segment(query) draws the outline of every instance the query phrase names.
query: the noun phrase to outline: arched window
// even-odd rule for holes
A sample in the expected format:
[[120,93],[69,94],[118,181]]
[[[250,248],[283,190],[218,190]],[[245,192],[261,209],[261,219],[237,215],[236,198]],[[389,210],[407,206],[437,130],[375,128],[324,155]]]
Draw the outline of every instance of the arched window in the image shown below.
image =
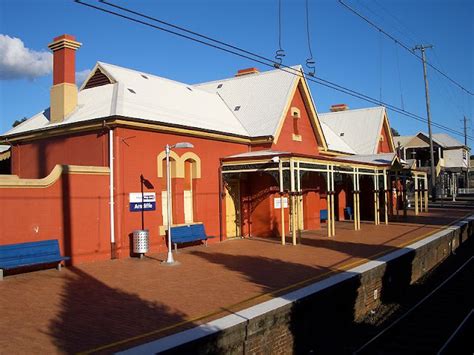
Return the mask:
[[187,152],[180,157],[182,161],[184,169],[184,189],[183,193],[184,203],[184,219],[185,223],[191,223],[195,221],[195,215],[196,207],[195,209],[196,199],[196,190],[195,179],[201,178],[201,163],[200,159],[196,154],[191,152]]

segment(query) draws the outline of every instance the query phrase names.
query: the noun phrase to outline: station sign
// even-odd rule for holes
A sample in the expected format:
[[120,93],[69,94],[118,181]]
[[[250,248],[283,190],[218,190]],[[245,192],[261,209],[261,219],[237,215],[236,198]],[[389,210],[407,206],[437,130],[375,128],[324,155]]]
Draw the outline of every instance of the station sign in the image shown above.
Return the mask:
[[[274,197],[274,209],[281,209],[281,205],[282,199],[280,197],[276,197],[275,199]],[[288,208],[288,199],[289,198],[285,197],[283,199],[283,209]]]
[[130,212],[152,211],[156,209],[156,192],[148,192],[142,193],[138,193],[129,193],[129,208]]

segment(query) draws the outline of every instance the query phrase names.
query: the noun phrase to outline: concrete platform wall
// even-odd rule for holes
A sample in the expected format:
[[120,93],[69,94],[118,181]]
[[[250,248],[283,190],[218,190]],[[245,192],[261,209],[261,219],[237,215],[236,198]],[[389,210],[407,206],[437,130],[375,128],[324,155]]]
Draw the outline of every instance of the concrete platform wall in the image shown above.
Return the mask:
[[434,267],[445,260],[463,243],[474,236],[474,217],[466,220],[402,249],[397,250],[380,258],[287,294],[212,322],[124,352],[129,353],[141,350],[146,352],[187,353],[209,354],[214,353],[263,353],[267,354],[290,353],[307,353],[311,351],[318,353],[331,353],[333,346],[343,338],[345,331],[357,326],[364,327],[359,321],[382,303],[396,302],[410,286]]

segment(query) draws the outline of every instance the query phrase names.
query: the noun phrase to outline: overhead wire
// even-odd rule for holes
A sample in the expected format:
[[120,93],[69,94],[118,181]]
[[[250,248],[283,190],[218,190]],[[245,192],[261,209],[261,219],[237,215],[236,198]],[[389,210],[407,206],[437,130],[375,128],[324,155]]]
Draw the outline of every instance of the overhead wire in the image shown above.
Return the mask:
[[283,59],[286,56],[285,51],[282,47],[282,17],[281,4],[282,0],[278,0],[278,42],[279,48],[275,53],[275,60],[279,63],[277,63],[273,65],[277,68],[282,65]]
[[[210,43],[198,38],[193,37],[189,35],[181,33],[135,18],[101,7],[86,2],[82,0],[73,0],[78,4],[143,25],[149,27],[214,48],[261,64],[268,67],[273,67],[279,63],[271,59],[212,38],[186,29],[182,27],[174,25],[168,25],[171,27],[207,40],[215,43]],[[381,105],[393,111],[421,122],[427,123],[426,118],[400,108],[396,106],[373,98],[369,96],[325,79],[316,76],[312,77],[304,77],[309,74],[307,72],[282,64],[278,69],[293,75],[306,78],[306,80],[316,83],[357,98],[377,105]],[[99,0],[99,2],[132,14],[155,21],[166,25],[165,21],[159,20],[145,14],[116,5],[105,0]],[[432,122],[433,126],[457,135],[463,135],[463,133],[454,130],[438,123]],[[474,137],[469,136],[469,139],[474,140]]]
[[306,26],[307,38],[309,53],[310,57],[306,59],[306,65],[310,71],[309,70],[309,75],[313,77],[315,76],[315,59],[314,61],[311,45],[310,29],[309,20],[309,0],[305,0],[306,18]]
[[[407,45],[392,35],[376,24],[371,20],[352,7],[347,4],[341,0],[337,0],[340,4],[354,14],[362,19],[370,25],[380,31],[386,36],[392,40],[410,53],[414,56],[421,60],[422,60],[422,57],[416,53]],[[474,96],[474,93],[456,81],[439,69],[430,63],[426,62],[427,65],[444,77],[452,83],[457,86],[462,90],[469,94],[469,95]]]

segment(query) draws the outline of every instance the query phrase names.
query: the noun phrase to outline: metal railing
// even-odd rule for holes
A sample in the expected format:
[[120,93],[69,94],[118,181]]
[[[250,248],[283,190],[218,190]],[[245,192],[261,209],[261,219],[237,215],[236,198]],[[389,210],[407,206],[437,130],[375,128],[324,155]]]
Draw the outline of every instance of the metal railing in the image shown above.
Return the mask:
[[474,194],[474,188],[459,188],[457,192],[458,195],[465,194]]

